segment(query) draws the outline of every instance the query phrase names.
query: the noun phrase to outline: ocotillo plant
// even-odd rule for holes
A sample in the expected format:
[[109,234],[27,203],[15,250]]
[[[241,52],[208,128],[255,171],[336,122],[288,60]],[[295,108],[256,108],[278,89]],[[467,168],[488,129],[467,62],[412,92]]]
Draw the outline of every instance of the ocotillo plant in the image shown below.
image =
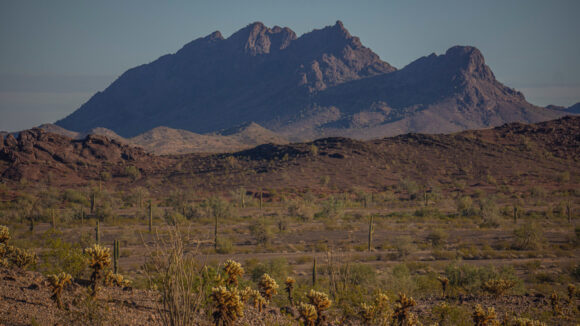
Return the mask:
[[114,240],[113,247],[113,256],[114,274],[118,274],[118,268],[119,250],[119,242],[118,240]]
[[91,195],[90,202],[90,211],[91,215],[95,213],[94,212],[96,201],[95,194],[94,191]]
[[56,218],[54,209],[51,209],[50,212],[51,212],[52,228],[55,229],[56,227]]
[[95,232],[95,238],[96,244],[99,244],[100,242],[100,235],[99,222],[97,219],[96,223]]
[[152,214],[153,216],[152,209],[152,203],[151,199],[149,199],[148,204],[148,227],[150,234],[152,231]]
[[214,228],[214,249],[217,250],[218,236],[218,214],[214,214],[215,221]]
[[315,256],[313,261],[312,278],[312,286],[314,287],[316,286],[317,278],[317,267],[316,258]]
[[369,221],[368,241],[368,250],[369,252],[372,251],[372,243],[374,230],[373,219],[373,215],[371,215]]

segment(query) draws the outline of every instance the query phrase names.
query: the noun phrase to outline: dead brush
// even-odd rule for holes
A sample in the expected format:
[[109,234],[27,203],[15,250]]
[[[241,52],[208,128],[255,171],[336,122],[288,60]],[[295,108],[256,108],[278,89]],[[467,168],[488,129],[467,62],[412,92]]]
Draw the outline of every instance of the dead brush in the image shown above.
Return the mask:
[[225,263],[224,268],[223,268],[228,277],[225,283],[229,286],[228,287],[232,286],[237,287],[238,285],[238,280],[245,272],[240,263],[237,262],[232,260],[227,260]]
[[110,249],[96,244],[92,246],[94,247],[86,248],[85,252],[88,257],[88,262],[89,266],[93,271],[90,278],[91,286],[91,296],[95,297],[97,293],[98,289],[98,284],[103,278],[105,269],[111,265]]
[[481,286],[482,290],[492,295],[496,298],[500,297],[515,286],[515,282],[511,280],[499,279],[495,279],[493,280],[488,280]]
[[480,304],[478,304],[474,307],[474,311],[472,315],[472,319],[475,326],[499,326],[500,324],[498,320],[497,321],[497,317],[494,307],[489,307],[486,312]]
[[233,325],[238,318],[243,317],[243,311],[244,305],[240,297],[238,290],[234,288],[230,290],[223,286],[212,288],[211,297],[215,304],[215,310],[213,314],[214,322],[215,326],[228,326]]
[[304,326],[314,326],[318,319],[318,314],[315,306],[311,304],[301,302],[298,306],[299,320],[302,320]]
[[407,322],[415,316],[410,313],[410,308],[416,305],[416,301],[412,297],[408,297],[403,293],[399,293],[399,298],[395,302],[393,315],[392,320],[394,325],[405,325],[405,322]]
[[72,277],[69,273],[62,272],[58,274],[53,274],[48,276],[48,281],[51,288],[51,299],[53,299],[57,305],[58,308],[61,309],[63,308],[62,299],[62,291],[65,286],[71,283]]
[[317,315],[318,316],[316,320],[316,325],[322,325],[325,319],[323,312],[328,309],[332,305],[332,301],[328,297],[328,295],[322,292],[314,291],[316,290],[311,289],[309,293],[305,295],[309,300],[311,305],[315,307]]
[[271,300],[272,296],[277,294],[277,290],[279,287],[275,280],[272,278],[267,274],[263,274],[258,284],[259,290],[261,294],[268,302]]

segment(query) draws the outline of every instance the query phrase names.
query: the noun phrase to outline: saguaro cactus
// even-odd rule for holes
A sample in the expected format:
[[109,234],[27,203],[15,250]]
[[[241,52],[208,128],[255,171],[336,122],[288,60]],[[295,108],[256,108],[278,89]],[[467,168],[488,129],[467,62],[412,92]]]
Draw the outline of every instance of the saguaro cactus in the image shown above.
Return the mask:
[[515,225],[517,222],[518,213],[518,209],[517,206],[514,205],[513,210],[513,219]]
[[114,274],[118,274],[118,267],[119,251],[119,242],[118,240],[114,240],[113,247],[113,254],[114,270]]
[[261,211],[263,207],[263,193],[261,190],[259,200],[259,207]]
[[374,226],[373,221],[374,223],[374,218],[372,214],[369,219],[368,244],[368,250],[369,252],[372,251],[372,243],[374,230]]
[[316,258],[315,256],[313,261],[312,278],[312,284],[314,288],[316,286],[317,278],[317,265]]
[[100,233],[99,222],[97,219],[96,223],[95,232],[95,240],[98,245],[100,242]]
[[152,203],[151,199],[149,199],[148,204],[148,226],[149,232],[152,232],[152,221],[153,217],[152,208]]
[[56,227],[56,218],[54,209],[51,209],[50,212],[51,212],[52,228],[55,229]]

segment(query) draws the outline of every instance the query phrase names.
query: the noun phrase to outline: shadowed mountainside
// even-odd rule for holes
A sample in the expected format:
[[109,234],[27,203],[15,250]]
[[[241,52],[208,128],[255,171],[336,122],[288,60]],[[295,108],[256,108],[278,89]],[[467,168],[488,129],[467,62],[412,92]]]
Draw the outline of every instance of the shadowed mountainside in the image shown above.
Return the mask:
[[412,132],[431,133],[448,133],[467,129],[491,127],[514,121],[530,123],[563,117],[564,112],[535,106],[527,102],[521,93],[499,83],[478,49],[466,46],[451,47],[445,54],[425,56],[398,70],[382,60],[347,31],[339,20],[335,25],[312,31],[299,37],[290,29],[278,27],[269,28],[260,23],[251,24],[227,38],[216,32],[187,44],[176,53],[163,56],[153,62],[128,70],[105,90],[96,94],[76,111],[56,124],[67,129],[83,132],[99,127],[107,128],[124,137],[132,137],[161,126],[202,134],[213,133],[252,121],[295,142],[330,136],[343,136],[360,139],[368,139]]

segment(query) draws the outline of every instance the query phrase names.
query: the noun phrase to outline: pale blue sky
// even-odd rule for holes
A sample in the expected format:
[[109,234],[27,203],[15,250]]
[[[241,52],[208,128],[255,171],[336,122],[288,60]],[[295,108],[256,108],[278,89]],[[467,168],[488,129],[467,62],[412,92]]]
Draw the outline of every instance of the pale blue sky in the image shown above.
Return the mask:
[[343,1],[336,0],[250,1],[232,0],[228,1],[74,0],[29,1],[25,0],[0,0],[0,130],[14,131],[57,120],[74,111],[94,93],[103,89],[128,68],[155,60],[161,55],[176,52],[182,45],[219,29],[225,37],[254,21],[261,21],[268,26],[288,26],[299,35],[314,29],[333,24],[340,18],[348,30],[387,62],[399,68],[420,57],[434,52],[440,54],[453,45],[473,45],[481,50],[488,64],[501,82],[524,92],[529,101],[538,105],[554,104],[567,106],[580,101],[580,18],[580,1],[574,0],[501,0],[473,1],[469,0]]

